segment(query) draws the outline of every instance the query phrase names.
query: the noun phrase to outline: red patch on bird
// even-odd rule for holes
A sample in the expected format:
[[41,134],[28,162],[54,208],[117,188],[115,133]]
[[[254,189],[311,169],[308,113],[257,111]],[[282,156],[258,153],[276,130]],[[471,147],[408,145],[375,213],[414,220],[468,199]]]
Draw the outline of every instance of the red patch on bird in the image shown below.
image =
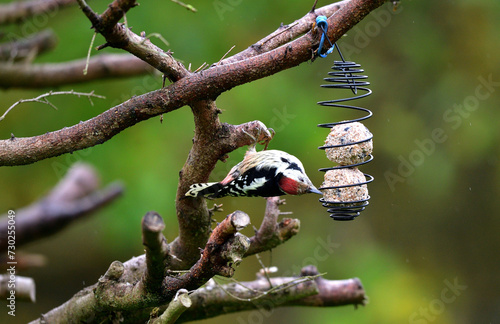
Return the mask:
[[299,187],[298,186],[298,182],[290,178],[283,176],[279,181],[279,185],[282,190],[286,193],[292,195],[297,195]]

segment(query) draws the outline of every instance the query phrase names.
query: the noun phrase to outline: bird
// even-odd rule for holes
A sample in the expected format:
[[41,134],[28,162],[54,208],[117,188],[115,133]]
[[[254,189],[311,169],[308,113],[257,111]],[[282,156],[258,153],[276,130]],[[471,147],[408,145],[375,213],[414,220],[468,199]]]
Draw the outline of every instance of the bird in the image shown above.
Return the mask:
[[198,183],[191,185],[185,196],[192,197],[218,198],[226,196],[230,196],[239,197],[243,196],[250,197],[266,197],[281,196],[286,194],[291,195],[300,195],[308,193],[323,194],[313,184],[306,174],[303,166],[300,160],[296,157],[283,151],[277,150],[270,150],[256,151],[254,145],[248,149],[243,160],[232,168],[225,178],[221,182],[202,183]]

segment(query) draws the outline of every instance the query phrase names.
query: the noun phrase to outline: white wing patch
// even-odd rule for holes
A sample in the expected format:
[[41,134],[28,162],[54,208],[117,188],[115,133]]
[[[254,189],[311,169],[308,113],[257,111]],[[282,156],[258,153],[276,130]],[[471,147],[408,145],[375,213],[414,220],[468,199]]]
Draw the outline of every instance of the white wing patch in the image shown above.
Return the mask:
[[263,186],[266,182],[266,178],[262,177],[263,178],[256,178],[245,188],[247,192],[248,191],[251,190],[255,190]]

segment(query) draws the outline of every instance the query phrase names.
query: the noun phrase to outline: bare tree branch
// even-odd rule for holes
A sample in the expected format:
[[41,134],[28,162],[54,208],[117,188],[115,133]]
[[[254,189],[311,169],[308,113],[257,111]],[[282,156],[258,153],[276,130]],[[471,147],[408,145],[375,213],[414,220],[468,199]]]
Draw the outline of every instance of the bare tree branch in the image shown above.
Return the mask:
[[[192,306],[179,318],[179,322],[185,322],[203,319],[234,312],[260,309],[265,308],[268,312],[277,307],[294,306],[311,306],[315,307],[332,306],[339,306],[351,304],[355,305],[364,305],[366,297],[361,283],[358,278],[342,280],[327,280],[320,276],[312,281],[305,281],[297,285],[292,284],[302,277],[318,276],[318,270],[313,266],[307,266],[301,270],[301,277],[276,277],[270,279],[272,286],[269,285],[268,279],[261,275],[255,281],[229,284],[221,288],[217,287],[202,288],[191,294]],[[262,296],[262,293],[283,285],[288,286],[283,290],[279,290],[275,293],[268,293]],[[237,300],[232,296],[238,296]]]
[[[216,66],[198,73],[192,73],[163,89],[154,91],[141,96],[135,97],[87,121],[65,129],[29,138],[17,138],[13,140],[0,140],[0,165],[18,165],[29,164],[43,159],[86,148],[105,142],[121,131],[141,121],[179,108],[185,105],[209,98],[215,98],[222,93],[236,86],[262,78],[297,65],[310,59],[314,48],[318,45],[318,36],[310,32],[305,35],[285,45],[265,53],[236,63]],[[334,42],[371,11],[381,5],[386,0],[351,0],[329,18],[329,24],[334,27],[329,30],[329,36]]]
[[116,107],[106,111],[98,116],[86,121],[67,128],[37,136],[25,138],[19,138],[15,137],[7,140],[0,140],[0,165],[18,165],[29,164],[47,158],[82,149],[103,143],[121,131],[143,120],[150,118],[152,114],[169,112],[163,108],[163,102],[165,102],[165,95],[158,91],[156,96],[149,95],[145,95],[134,97]]
[[323,7],[318,9],[313,12],[308,12],[306,15],[290,24],[282,25],[274,32],[248,47],[248,48],[224,60],[217,64],[229,64],[256,56],[272,50],[287,43],[311,30],[315,24],[315,20],[317,16],[322,15],[329,17],[351,0],[343,0]]
[[293,236],[297,234],[300,228],[300,221],[297,219],[284,218],[279,224],[277,221],[280,214],[279,205],[285,202],[278,197],[271,197],[267,199],[265,216],[264,217],[260,227],[256,232],[254,236],[250,238],[251,244],[246,256],[252,255],[264,251],[268,251],[285,242]]
[[60,7],[65,7],[74,4],[76,0],[32,0],[30,1],[16,1],[6,4],[0,5],[0,25],[16,23],[20,22],[28,18],[55,10]]
[[167,264],[167,259],[169,248],[165,238],[162,233],[165,226],[164,222],[160,215],[154,212],[149,212],[143,217],[142,224],[142,229],[143,245],[145,246],[146,266],[147,271],[145,271],[143,279],[146,291],[151,292],[161,290],[161,284],[166,274]]
[[192,304],[191,300],[188,294],[188,291],[184,289],[180,289],[173,300],[168,304],[168,306],[162,315],[159,317],[148,322],[151,324],[172,324],[176,322],[180,315],[188,309]]
[[[234,272],[233,265],[237,265],[245,255],[249,245],[248,239],[236,232],[249,224],[249,217],[245,213],[237,211],[227,216],[214,230],[205,246],[197,263],[188,271],[177,277],[168,276],[164,278],[159,292],[155,290],[151,291],[145,288],[145,274],[150,271],[147,267],[151,264],[144,255],[134,258],[124,263],[114,261],[98,283],[81,291],[62,305],[50,311],[31,323],[41,323],[62,322],[83,320],[92,323],[115,319],[128,323],[144,322],[148,320],[153,309],[161,306],[160,311],[165,310],[167,304],[180,289],[195,290],[214,275],[232,276]],[[181,317],[179,321],[185,321],[211,317],[221,314],[264,307],[276,307],[296,305],[311,306],[335,306],[351,304],[363,304],[365,299],[364,291],[358,279],[338,280],[328,280],[318,277],[312,281],[308,278],[319,276],[316,267],[309,266],[302,269],[301,277],[281,278],[271,278],[271,287],[268,280],[261,275],[256,281],[225,285],[219,288],[213,286],[196,290],[191,296],[193,304]],[[157,213],[148,213],[150,220],[142,220],[150,233],[148,239],[143,239],[147,244],[159,246],[161,239],[160,230],[162,221],[156,221]],[[241,298],[254,300],[251,302],[241,302]],[[164,252],[152,252],[158,256]],[[175,272],[167,270],[168,275]]]
[[268,280],[261,275],[257,280],[249,282],[238,282],[220,286],[211,286],[199,289],[190,296],[192,301],[192,307],[185,312],[179,319],[179,323],[209,318],[230,313],[264,308],[269,311],[276,307],[285,306],[289,303],[295,300],[318,294],[319,290],[314,280],[304,277],[281,277],[271,278],[271,287]]
[[[337,280],[333,281],[327,280],[322,277],[317,277],[315,281],[319,289],[319,293],[300,300],[296,300],[290,303],[289,305],[300,306],[326,307],[347,305],[352,304],[356,306],[359,305],[365,305],[367,298],[363,287],[360,280],[356,278],[344,280]],[[301,276],[312,276],[318,274],[318,269],[314,266],[310,265],[301,269]]]
[[[322,278],[314,266],[306,266],[301,271],[300,277],[270,277],[271,284],[263,275],[259,273],[256,280],[247,282],[238,282],[222,285],[214,285],[209,283],[206,287],[200,288],[190,294],[191,306],[185,310],[178,320],[179,323],[199,320],[236,312],[254,310],[267,313],[272,312],[274,308],[292,306],[327,307],[336,307],[346,305],[364,305],[367,297],[359,279],[329,280]],[[145,321],[153,309],[149,308],[126,317],[131,323]],[[159,312],[163,311],[167,306],[161,306]],[[246,316],[242,315],[244,321]]]
[[[23,60],[31,60],[40,54],[53,49],[57,44],[57,38],[52,30],[48,29],[32,35],[28,38],[1,44],[0,45],[0,61],[6,61],[13,62]],[[0,72],[3,76],[4,72]]]
[[98,79],[129,77],[154,72],[150,65],[135,57],[127,54],[102,54],[91,57],[88,72],[85,76],[83,72],[86,63],[86,59],[82,59],[61,63],[53,63],[28,65],[21,63],[14,64],[0,63],[0,73],[2,76],[0,83],[0,88],[41,88],[58,86],[62,85],[86,82]]
[[123,49],[138,57],[160,71],[171,80],[175,81],[187,76],[190,74],[183,65],[172,57],[170,51],[166,52],[152,43],[147,39],[136,34],[129,30],[127,26],[118,23],[125,13],[131,8],[137,5],[135,0],[116,0],[111,3],[102,15],[97,14],[88,6],[84,0],[77,0],[82,10],[91,22],[94,29],[105,37],[107,43],[103,46],[99,47],[100,49],[109,46]]
[[195,134],[193,140],[193,146],[190,151],[187,160],[179,174],[179,181],[176,198],[176,205],[177,217],[179,225],[179,235],[170,245],[172,253],[176,258],[171,265],[173,269],[188,269],[197,259],[198,249],[203,246],[209,235],[211,227],[211,218],[206,203],[205,199],[185,199],[184,195],[191,183],[202,182],[206,182],[210,173],[223,154],[216,144],[216,140],[224,136],[220,131],[221,125],[218,116],[219,112],[214,101],[208,101],[204,102],[199,102],[192,109],[194,115],[195,127]]
[[208,182],[208,177],[218,160],[225,159],[226,154],[240,147],[271,138],[264,124],[258,121],[250,122],[237,126],[220,123],[218,116],[219,112],[213,101],[200,102],[192,108],[195,116],[195,135],[193,141],[193,146],[181,171],[177,193],[176,206],[179,225],[179,236],[171,245],[172,254],[176,255],[179,260],[172,260],[172,269],[185,269],[189,267],[196,261],[198,248],[204,245],[210,231],[210,214],[207,208],[205,198],[189,198],[183,197],[192,183]]
[[[19,248],[21,245],[54,233],[62,229],[73,221],[84,216],[109,203],[122,194],[123,190],[122,185],[114,184],[102,190],[98,190],[99,182],[95,171],[87,165],[83,164],[75,164],[68,173],[52,190],[48,195],[29,206],[22,209],[16,210],[16,248]],[[7,233],[8,219],[6,215],[0,216],[0,250],[4,251],[7,247]]]
[[[164,277],[160,292],[151,292],[146,290],[143,278],[144,268],[138,267],[135,259],[123,264],[117,261],[113,262],[108,270],[98,283],[79,292],[64,304],[52,310],[32,323],[73,322],[83,321],[100,322],[104,319],[110,320],[116,312],[122,314],[123,321],[127,322],[129,315],[148,307],[155,307],[169,302],[180,289],[195,290],[215,275],[230,276],[235,272],[233,266],[238,265],[249,245],[248,239],[237,232],[249,224],[250,219],[244,212],[236,211],[225,218],[213,231],[198,261],[188,272],[177,277]],[[142,278],[131,282],[130,278]]]
[[[16,102],[7,109],[4,114],[0,116],[0,121],[2,121],[11,110],[20,104],[28,102],[35,102],[39,103],[46,104],[57,110],[57,107],[46,98],[59,95],[74,95],[78,97],[82,96],[87,97],[93,106],[92,97],[96,98],[105,99],[105,97],[96,94],[95,95],[93,91],[89,93],[76,92],[73,90],[68,91],[55,91],[57,92],[50,91],[34,98],[26,99],[22,99]],[[11,138],[12,140],[12,135]]]
[[[137,0],[115,0],[109,4],[107,8],[99,18],[99,22],[97,26],[93,26],[98,32],[102,32],[109,33],[111,29],[115,29],[116,25],[130,9],[138,5]],[[95,25],[95,20],[91,22]],[[77,1],[80,3],[80,0]]]

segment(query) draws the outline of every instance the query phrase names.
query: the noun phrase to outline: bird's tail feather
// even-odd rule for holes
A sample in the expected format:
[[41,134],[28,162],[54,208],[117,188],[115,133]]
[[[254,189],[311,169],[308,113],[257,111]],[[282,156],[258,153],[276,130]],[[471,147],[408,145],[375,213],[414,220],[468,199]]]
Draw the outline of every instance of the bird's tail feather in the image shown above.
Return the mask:
[[222,189],[223,185],[218,182],[214,182],[210,183],[199,183],[191,185],[190,188],[185,195],[186,196],[197,197],[205,197],[214,198],[218,196],[217,193]]

